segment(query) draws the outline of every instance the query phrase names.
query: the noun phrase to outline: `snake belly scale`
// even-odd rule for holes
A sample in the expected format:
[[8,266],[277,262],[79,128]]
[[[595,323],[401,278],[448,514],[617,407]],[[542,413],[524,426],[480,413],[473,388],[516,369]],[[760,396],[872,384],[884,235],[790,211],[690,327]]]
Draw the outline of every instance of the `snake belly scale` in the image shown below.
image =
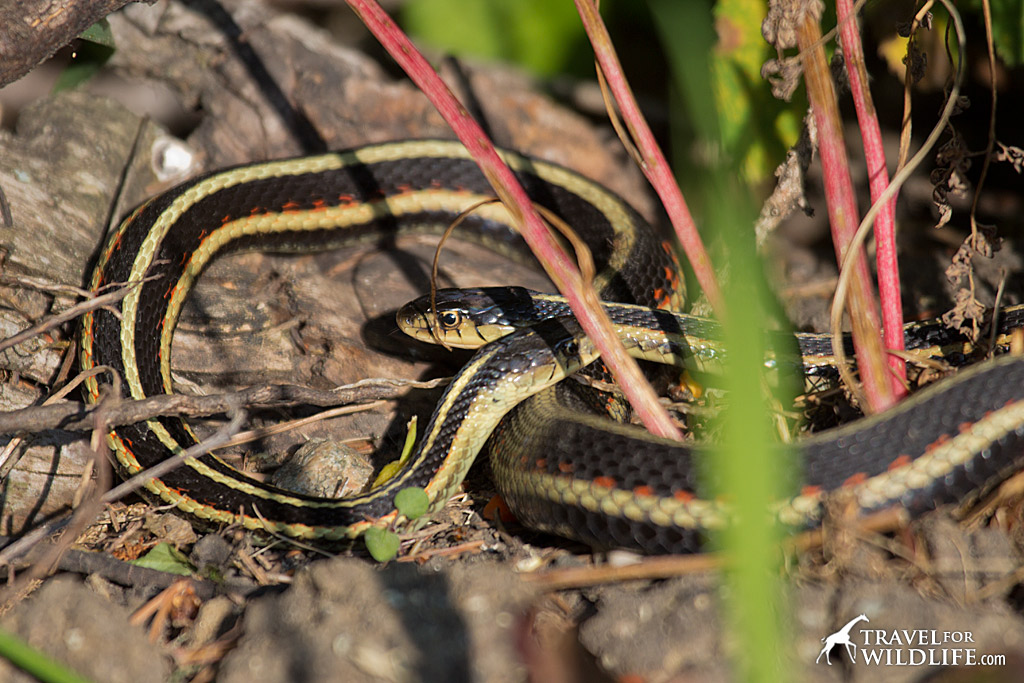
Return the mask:
[[[700,497],[693,447],[656,440],[640,430],[584,415],[572,384],[556,382],[598,357],[572,318],[561,316],[511,334],[480,349],[444,393],[412,458],[398,475],[376,489],[344,499],[321,499],[281,490],[244,475],[212,455],[199,457],[147,485],[147,491],[206,524],[237,524],[307,538],[335,539],[358,536],[371,525],[403,521],[393,506],[394,494],[410,485],[426,489],[433,513],[451,496],[492,431],[492,464],[499,488],[524,523],[600,546],[626,546],[649,552],[694,551],[707,531],[728,521],[728,511],[720,502]],[[346,152],[242,166],[196,178],[147,202],[122,223],[102,250],[90,284],[94,291],[115,283],[134,283],[117,313],[101,309],[84,317],[81,339],[82,368],[108,366],[123,377],[123,394],[131,399],[171,392],[170,343],[180,310],[197,276],[215,255],[230,250],[308,251],[375,239],[409,230],[442,231],[460,211],[494,194],[461,146],[451,141],[415,141],[373,145]],[[910,399],[894,410],[806,440],[798,447],[804,487],[775,511],[784,522],[805,525],[818,521],[822,497],[830,490],[848,487],[864,511],[899,503],[915,511],[979,496],[1020,467],[1024,433],[1024,361],[1009,356],[972,368]],[[602,299],[671,308],[680,298],[677,266],[671,252],[627,204],[593,182],[558,166],[504,153],[532,198],[574,227],[593,252]],[[179,418],[157,418],[112,429],[108,438],[120,470],[132,475],[193,445],[198,439]],[[689,348],[688,317],[639,312],[623,331],[634,355],[670,363]],[[490,204],[468,218],[465,234],[501,252],[521,256],[524,252],[504,210]],[[86,399],[99,402],[105,379],[101,375],[86,381]]]

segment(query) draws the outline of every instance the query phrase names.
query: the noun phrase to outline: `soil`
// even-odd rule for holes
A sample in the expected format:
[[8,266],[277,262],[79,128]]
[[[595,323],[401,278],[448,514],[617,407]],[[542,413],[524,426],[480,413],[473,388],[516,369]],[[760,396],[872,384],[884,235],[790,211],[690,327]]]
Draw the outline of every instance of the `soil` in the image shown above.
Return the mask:
[[[560,570],[627,567],[639,559],[622,553],[593,554],[578,545],[484,518],[482,509],[495,494],[485,464],[476,465],[460,494],[419,534],[404,540],[400,559],[379,565],[360,547],[311,549],[287,541],[259,539],[232,527],[204,534],[167,510],[133,499],[107,506],[60,559],[57,572],[7,598],[0,626],[94,681],[732,681],[737,646],[724,611],[720,573],[710,569],[666,572],[669,577],[557,586]],[[0,233],[5,255],[0,337],[71,307],[110,226],[141,202],[200,170],[307,152],[309,124],[331,149],[401,138],[452,136],[422,95],[363,54],[347,49],[302,20],[255,3],[225,2],[242,38],[233,40],[203,4],[132,5],[109,19],[118,47],[99,84],[42,98],[21,112],[15,131],[0,131],[0,181],[16,224]],[[1011,501],[980,521],[963,525],[942,509],[887,536],[838,530],[824,547],[793,555],[781,584],[788,605],[780,664],[795,680],[856,681],[980,680],[1020,680],[1024,672],[1024,624],[1020,602],[1020,505]],[[288,383],[326,389],[371,377],[426,379],[453,373],[460,359],[400,339],[391,322],[395,308],[426,291],[436,239],[408,238],[393,244],[298,256],[239,254],[219,259],[204,273],[184,313],[174,340],[173,369],[180,392],[217,392],[259,383]],[[655,202],[609,130],[554,103],[528,78],[502,67],[463,65],[450,74],[463,95],[477,104],[498,144],[561,163],[603,182],[656,221]],[[19,463],[3,483],[0,532],[12,540],[76,503],[94,464],[87,434],[51,428],[18,444]],[[417,390],[380,408],[325,420],[236,449],[234,457],[267,469],[307,442],[348,440],[378,468],[400,449],[410,415],[426,420],[440,392]],[[825,637],[862,613],[880,633],[922,630],[970,636],[975,653],[1005,656],[1001,667],[852,665],[840,645],[816,664]],[[773,243],[773,267],[787,277],[779,295],[799,328],[819,325],[834,285],[835,264],[814,236],[826,214],[822,202],[815,218],[795,216]],[[1,353],[3,411],[36,404],[74,372],[65,364],[75,329],[69,324]],[[954,297],[935,284],[960,240],[911,229],[901,237],[901,249],[917,244],[906,292],[922,317],[942,311]],[[441,257],[444,286],[514,284],[551,289],[543,276],[472,245],[452,242]],[[129,564],[162,541],[178,547],[198,571],[191,580]],[[173,133],[139,112],[140,92],[177,103]],[[1020,259],[1011,239],[978,277],[980,295],[1001,269],[1020,274]],[[1024,213],[1017,191],[993,191],[1012,236]],[[928,183],[916,180],[906,190],[913,225],[927,212]],[[303,413],[268,409],[253,414],[251,427],[276,423]],[[189,168],[167,175],[167,149],[185,151]],[[32,680],[0,659],[0,680]],[[257,53],[265,77],[246,63],[240,44]],[[911,643],[880,649],[910,656]],[[221,422],[196,420],[201,435]],[[302,116],[282,116],[281,98]],[[1014,277],[1005,303],[1017,303]],[[38,555],[17,565],[26,572]]]

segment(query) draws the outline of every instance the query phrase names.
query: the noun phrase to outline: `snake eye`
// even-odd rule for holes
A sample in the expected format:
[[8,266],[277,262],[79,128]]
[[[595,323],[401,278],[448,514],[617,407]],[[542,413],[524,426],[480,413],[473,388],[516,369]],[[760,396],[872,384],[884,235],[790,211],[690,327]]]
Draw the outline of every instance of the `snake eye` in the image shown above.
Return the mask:
[[445,329],[453,329],[458,327],[461,323],[462,317],[459,311],[453,310],[446,310],[437,314],[437,320],[440,326]]

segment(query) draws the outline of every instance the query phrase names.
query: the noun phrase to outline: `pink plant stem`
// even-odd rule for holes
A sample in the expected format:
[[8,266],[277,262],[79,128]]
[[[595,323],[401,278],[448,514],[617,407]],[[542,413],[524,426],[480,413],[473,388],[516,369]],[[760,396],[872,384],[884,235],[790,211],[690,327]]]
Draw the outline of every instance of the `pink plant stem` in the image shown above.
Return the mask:
[[[858,25],[853,10],[853,0],[836,0],[836,8],[842,46],[853,98],[863,142],[868,173],[870,193],[873,203],[883,193],[889,182],[880,128],[870,91]],[[874,225],[876,241],[876,258],[885,344],[887,349],[904,350],[902,302],[895,239],[894,215],[896,199],[895,194],[878,212]],[[898,399],[907,393],[903,382],[906,378],[905,361],[897,355],[888,354],[887,361],[894,374],[892,378],[893,390]]]
[[575,265],[551,234],[533,208],[530,199],[510,169],[501,161],[490,140],[407,37],[374,0],[348,0],[349,4],[369,29],[434,105],[472,155],[519,227],[521,234],[548,275],[566,298],[582,327],[597,347],[645,426],[654,434],[676,439],[682,438],[636,363],[625,351],[618,339],[592,287],[584,283]]
[[[855,234],[859,220],[840,121],[837,98],[821,42],[821,32],[817,17],[810,11],[797,21],[796,34],[804,69],[804,76],[813,116],[818,130],[819,148],[828,213],[838,262],[842,264],[845,253]],[[854,276],[850,292],[849,309],[853,340],[868,410],[872,412],[883,411],[895,402],[880,339],[877,334],[879,325],[866,258],[862,252],[855,261]]]
[[719,318],[724,318],[724,302],[708,255],[694,221],[670,167],[643,116],[623,72],[606,27],[593,0],[574,0],[594,50],[598,62],[643,160],[642,170],[659,196],[698,281]]

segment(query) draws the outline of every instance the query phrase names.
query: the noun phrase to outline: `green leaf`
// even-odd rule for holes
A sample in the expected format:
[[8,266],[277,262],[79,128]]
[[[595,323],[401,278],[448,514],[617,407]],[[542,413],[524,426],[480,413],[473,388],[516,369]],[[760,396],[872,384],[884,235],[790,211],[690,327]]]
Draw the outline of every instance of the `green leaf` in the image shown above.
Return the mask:
[[410,520],[416,519],[427,513],[430,501],[428,496],[424,489],[417,487],[408,487],[398,492],[395,496],[394,503],[398,511]]
[[1014,66],[1024,63],[1024,4],[1019,0],[993,0],[991,5],[992,11],[993,41],[1000,57],[1010,66]]
[[104,19],[87,29],[79,38],[79,42],[72,55],[72,62],[62,71],[53,87],[54,93],[74,88],[87,81],[100,70],[114,52],[115,48],[114,40],[108,23]]
[[541,74],[559,73],[573,56],[583,32],[582,25],[572,3],[547,0],[489,0],[485,2],[460,0],[412,0],[403,6],[401,18],[403,26],[418,39],[429,45],[458,56],[471,56],[512,61]]
[[[728,390],[729,406],[721,416],[721,438],[711,457],[699,459],[700,479],[713,484],[712,493],[729,502],[735,519],[710,538],[729,560],[724,578],[729,589],[724,611],[740,644],[734,665],[738,679],[756,683],[788,680],[776,654],[789,640],[783,626],[788,615],[778,579],[782,532],[766,512],[774,501],[786,497],[790,461],[772,442],[769,411],[762,398],[764,361],[763,336],[757,331],[768,329],[771,305],[761,264],[758,260],[751,226],[757,214],[752,199],[757,193],[742,183],[761,168],[772,138],[761,127],[779,120],[756,70],[765,50],[757,30],[765,9],[750,0],[720,0],[709,13],[710,3],[673,0],[648,0],[670,62],[676,89],[686,106],[678,110],[695,134],[678,147],[693,169],[687,199],[696,196],[704,198],[702,227],[723,241],[733,277],[725,278],[723,290],[729,315],[721,336],[728,351],[720,386]],[[714,150],[715,154],[692,155],[694,149]]]
[[407,433],[401,454],[398,460],[388,463],[383,467],[373,483],[371,488],[378,488],[398,474],[412,453],[416,438],[417,428],[417,416],[413,415],[407,424]]
[[400,540],[397,534],[389,530],[378,527],[371,527],[363,534],[364,542],[371,556],[377,561],[383,563],[392,559],[397,555],[400,545]]
[[[647,0],[665,52],[671,82],[684,101],[687,119],[673,122],[673,135],[684,139],[692,136],[683,127],[692,127],[699,137],[715,141],[713,149],[739,168],[745,180],[753,182],[769,178],[788,147],[796,141],[805,104],[800,102],[786,103],[776,100],[760,74],[761,65],[776,54],[761,36],[761,24],[767,8],[762,0],[720,0],[713,5],[714,25],[707,25],[707,7],[700,3],[671,0]],[[699,168],[678,168],[690,173],[703,173]],[[689,200],[695,189],[683,187]],[[703,102],[709,93],[712,97],[712,103]],[[686,41],[678,38],[685,31]]]
[[160,542],[144,555],[131,562],[136,565],[169,573],[188,576],[192,575],[197,569],[190,563],[185,555],[166,542]]
[[77,62],[67,66],[59,75],[53,87],[52,93],[56,93],[72,89],[86,82],[99,71],[101,65],[91,62]]
[[115,47],[114,39],[108,21],[104,18],[88,28],[80,35],[80,39],[86,41],[104,46],[113,50]]

